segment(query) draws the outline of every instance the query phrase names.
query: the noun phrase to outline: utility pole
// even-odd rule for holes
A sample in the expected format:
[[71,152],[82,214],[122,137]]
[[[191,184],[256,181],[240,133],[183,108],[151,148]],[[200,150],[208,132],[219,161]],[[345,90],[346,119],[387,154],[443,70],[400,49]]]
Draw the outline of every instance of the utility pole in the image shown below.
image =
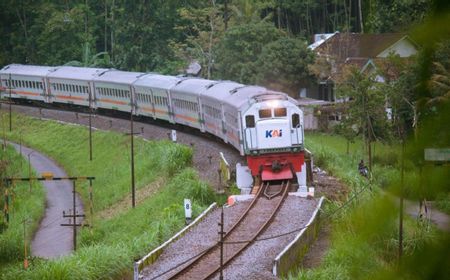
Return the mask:
[[132,208],[135,208],[136,203],[135,198],[135,173],[134,154],[134,135],[136,134],[140,134],[139,132],[135,133],[134,130],[134,119],[133,115],[134,111],[134,106],[135,106],[133,98],[132,88],[130,86],[130,134],[129,132],[131,144],[130,150],[131,156],[130,164],[131,166],[131,183],[132,203]]
[[224,218],[223,205],[221,208],[221,221],[218,225],[220,226],[220,233],[219,231],[220,238],[220,242],[219,240],[220,246],[220,263],[219,276],[219,280],[223,280],[223,252],[224,236],[225,232],[224,231]]
[[12,129],[12,109],[11,105],[12,101],[12,93],[11,80],[12,80],[11,78],[11,74],[9,74],[9,130],[11,133]]
[[72,214],[69,212],[68,216],[67,214],[66,216],[65,211],[63,211],[63,218],[73,218],[73,223],[70,223],[70,220],[68,224],[61,224],[61,226],[72,226],[73,230],[73,250],[76,251],[77,237],[77,226],[82,226],[82,224],[81,223],[77,224],[76,219],[78,217],[83,217],[84,219],[85,215],[83,214],[78,214],[76,210],[76,193],[75,188],[76,190],[76,184],[74,180],[73,183],[73,191],[72,189],[73,195],[73,203]]
[[[135,183],[134,156],[134,140],[133,121],[133,109],[131,109],[130,120],[130,127],[131,147],[131,174],[132,194],[132,207],[135,208]],[[132,103],[131,106],[133,106]]]
[[[30,178],[32,177],[31,170],[31,155],[36,151],[30,151],[32,152],[28,153],[27,158],[28,156],[28,168],[29,172],[28,173],[30,174],[28,174]],[[32,188],[32,180],[29,180],[29,191],[31,194]]]
[[92,93],[90,88],[88,85],[89,95],[89,156],[91,163],[93,158],[92,153]]
[[399,249],[398,247],[399,262],[401,261],[403,250],[403,203],[404,175],[404,159],[405,141],[403,137],[402,138],[402,142],[401,163],[401,178],[400,195],[399,224]]
[[26,224],[28,220],[26,219],[25,219],[22,221],[23,225],[24,237],[23,235],[24,241],[24,269],[27,269],[29,264],[28,263],[27,245],[26,232]]
[[6,219],[6,224],[9,224],[9,194],[8,190],[10,183],[9,181],[6,182],[5,193],[5,202],[4,211],[4,215]]
[[[95,179],[95,177],[89,176],[65,177],[53,177],[53,173],[49,172],[44,172],[41,177],[11,177],[3,178],[3,182],[6,184],[5,191],[5,200],[4,215],[6,219],[6,224],[10,223],[9,222],[9,196],[8,189],[10,184],[19,181],[30,181],[34,180],[39,181],[53,181],[68,180],[73,181],[73,214],[66,215],[63,210],[63,217],[74,218],[74,224],[61,224],[61,226],[74,226],[74,251],[76,247],[76,226],[81,226],[81,224],[76,224],[76,217],[84,217],[85,215],[76,213],[76,202],[75,181],[80,180],[87,180],[91,181]],[[91,206],[92,204],[92,192],[90,192]],[[92,185],[92,182],[89,184]],[[87,226],[87,224],[83,224]]]

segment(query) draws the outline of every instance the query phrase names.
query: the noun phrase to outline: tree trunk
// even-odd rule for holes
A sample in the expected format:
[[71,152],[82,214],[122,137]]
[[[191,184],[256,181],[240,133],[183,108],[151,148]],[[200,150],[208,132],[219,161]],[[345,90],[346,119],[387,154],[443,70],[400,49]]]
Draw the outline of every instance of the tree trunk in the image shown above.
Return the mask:
[[362,7],[361,0],[358,0],[358,8],[359,16],[360,28],[360,32],[363,33],[364,33],[363,21],[362,14]]
[[107,37],[107,0],[104,1],[105,8],[104,12],[105,14],[104,21],[105,19],[104,24],[104,52],[107,52],[107,40],[108,42]]
[[111,61],[115,62],[114,61],[114,14],[115,0],[112,0],[112,4],[110,9],[111,11],[111,26],[110,30],[111,42]]

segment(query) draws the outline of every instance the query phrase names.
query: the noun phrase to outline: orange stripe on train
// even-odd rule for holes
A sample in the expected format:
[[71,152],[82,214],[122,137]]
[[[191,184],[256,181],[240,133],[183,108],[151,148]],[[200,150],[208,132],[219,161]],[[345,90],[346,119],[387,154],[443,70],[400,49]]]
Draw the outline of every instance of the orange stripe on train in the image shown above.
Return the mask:
[[56,98],[63,99],[73,100],[86,101],[86,99],[82,97],[71,96],[59,95],[55,95]]
[[119,105],[130,105],[127,102],[123,101],[118,101],[110,99],[103,98],[98,100],[101,102],[108,103]]

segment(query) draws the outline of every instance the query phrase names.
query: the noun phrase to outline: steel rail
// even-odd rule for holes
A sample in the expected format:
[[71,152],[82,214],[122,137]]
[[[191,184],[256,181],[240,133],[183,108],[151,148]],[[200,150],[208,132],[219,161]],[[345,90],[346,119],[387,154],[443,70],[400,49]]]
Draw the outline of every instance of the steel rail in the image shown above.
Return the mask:
[[[250,237],[249,242],[245,242],[241,244],[233,254],[227,258],[223,264],[222,268],[226,266],[234,259],[239,255],[249,246],[254,242],[256,238],[262,231],[266,229],[275,216],[279,209],[282,203],[287,195],[289,188],[289,181],[285,186],[284,192],[281,199],[274,208],[270,216],[258,230]],[[259,199],[264,193],[265,189],[271,185],[262,183],[260,188],[257,194],[251,203],[239,218],[234,224],[228,231],[224,237],[225,240],[236,228],[241,223],[251,210]],[[172,275],[169,279],[181,279],[182,276],[190,270],[209,254],[211,254],[220,247],[218,242],[204,253],[199,256],[181,270]],[[210,272],[206,274],[200,279],[206,279],[210,278],[220,270],[220,265],[218,265]]]
[[[236,227],[241,223],[250,211],[254,206],[261,195],[262,195],[264,187],[264,183],[261,183],[261,185],[255,197],[248,206],[238,219],[233,225],[224,235],[224,239],[231,234]],[[217,249],[219,245],[219,241],[216,244],[212,246],[207,250],[195,258],[188,264],[182,269],[177,272],[173,275],[168,278],[170,279],[175,279],[179,277],[183,274],[185,273],[201,260],[203,257]]]
[[[233,260],[243,252],[246,248],[250,246],[263,231],[267,228],[274,218],[280,208],[288,193],[289,189],[289,180],[286,184],[282,197],[267,220],[253,236],[249,241],[248,243],[243,243],[244,245],[239,249],[230,257],[223,263],[223,265],[222,269],[225,267]],[[202,279],[207,279],[211,278],[219,271],[221,267],[219,266],[205,277]]]

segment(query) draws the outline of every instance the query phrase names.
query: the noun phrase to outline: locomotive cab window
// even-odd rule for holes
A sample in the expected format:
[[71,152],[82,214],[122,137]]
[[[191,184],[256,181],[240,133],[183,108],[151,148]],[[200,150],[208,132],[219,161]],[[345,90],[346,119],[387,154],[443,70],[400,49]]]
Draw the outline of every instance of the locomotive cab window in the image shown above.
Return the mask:
[[299,114],[292,114],[292,127],[294,128],[298,128],[300,125],[300,121]]
[[285,117],[287,116],[287,112],[286,108],[275,108],[274,111],[274,116],[277,117]]
[[263,109],[259,110],[259,118],[271,118],[272,116],[271,109]]
[[255,119],[253,115],[247,115],[245,118],[246,123],[246,127],[249,128],[254,128],[255,126]]

